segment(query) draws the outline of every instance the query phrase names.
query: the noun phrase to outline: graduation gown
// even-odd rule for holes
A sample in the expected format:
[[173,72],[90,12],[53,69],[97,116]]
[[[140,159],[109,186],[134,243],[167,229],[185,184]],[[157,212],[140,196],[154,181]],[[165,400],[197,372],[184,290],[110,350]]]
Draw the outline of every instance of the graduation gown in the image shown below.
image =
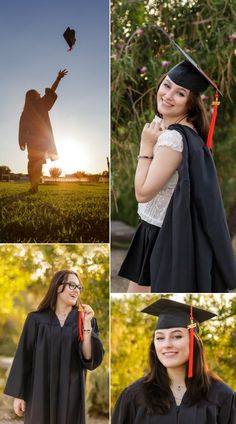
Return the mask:
[[68,316],[62,328],[56,315],[52,310],[30,313],[26,320],[13,363],[4,392],[6,394],[26,401],[25,424],[85,424],[85,382],[86,370],[93,370],[101,363],[103,356],[103,348],[98,336],[98,330],[95,317],[92,321],[92,358],[88,362],[82,355],[82,344],[78,339],[78,332],[77,321],[78,313],[77,309],[73,309]]
[[164,221],[153,249],[150,261],[151,285],[151,292],[181,292],[185,293],[200,292],[225,292],[236,287],[236,262],[233,251],[226,220],[214,162],[210,151],[196,132],[188,126],[175,124],[168,128],[179,131],[183,138],[183,159],[179,169],[179,179],[168,207]]
[[172,402],[170,411],[164,415],[149,415],[144,404],[143,385],[143,379],[140,379],[124,390],[119,397],[115,406],[112,418],[112,424],[236,424],[236,404],[235,393],[224,383],[217,381],[212,382],[207,400],[203,400],[197,404],[192,406],[188,405],[188,393],[187,390],[179,406],[178,407],[172,394]]
[[19,145],[24,147],[27,144],[28,153],[29,157],[33,157],[41,155],[45,162],[47,158],[54,160],[59,159],[56,147],[52,128],[49,116],[49,112],[57,98],[57,94],[49,88],[45,88],[45,96],[39,98],[29,104],[26,104],[20,118],[19,131]]

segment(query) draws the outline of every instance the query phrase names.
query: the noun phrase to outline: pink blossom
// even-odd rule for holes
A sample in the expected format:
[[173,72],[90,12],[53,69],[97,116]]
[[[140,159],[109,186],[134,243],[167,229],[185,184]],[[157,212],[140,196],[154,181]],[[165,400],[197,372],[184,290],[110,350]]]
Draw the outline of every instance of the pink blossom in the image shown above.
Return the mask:
[[234,33],[229,35],[228,34],[228,38],[230,42],[232,42],[236,40],[236,33]]
[[168,67],[169,66],[171,62],[169,61],[162,61],[161,63],[161,67],[164,68]]
[[145,66],[138,68],[138,71],[141,76],[145,76],[147,72],[147,70],[146,66]]
[[206,102],[208,101],[209,97],[210,96],[207,96],[203,94],[202,93],[201,98],[202,100]]
[[124,44],[118,43],[115,45],[115,47],[118,51],[119,50],[123,48],[124,46]]
[[138,28],[140,29],[137,29],[136,33],[139,37],[143,36],[145,32],[143,28]]

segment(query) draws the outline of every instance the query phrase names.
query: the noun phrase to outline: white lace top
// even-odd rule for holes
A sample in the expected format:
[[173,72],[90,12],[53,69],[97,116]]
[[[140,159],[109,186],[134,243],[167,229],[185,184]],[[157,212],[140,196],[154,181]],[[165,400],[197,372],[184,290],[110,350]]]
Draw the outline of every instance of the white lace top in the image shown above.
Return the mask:
[[[151,200],[145,203],[138,203],[138,213],[141,219],[147,222],[156,226],[161,227],[163,223],[165,217],[166,211],[176,186],[178,181],[178,173],[176,170],[172,176],[161,191]],[[159,137],[156,144],[154,146],[153,153],[154,157],[158,149],[162,146],[166,146],[171,148],[176,151],[181,152],[183,151],[183,142],[182,135],[178,131],[174,130],[170,130],[166,129]]]

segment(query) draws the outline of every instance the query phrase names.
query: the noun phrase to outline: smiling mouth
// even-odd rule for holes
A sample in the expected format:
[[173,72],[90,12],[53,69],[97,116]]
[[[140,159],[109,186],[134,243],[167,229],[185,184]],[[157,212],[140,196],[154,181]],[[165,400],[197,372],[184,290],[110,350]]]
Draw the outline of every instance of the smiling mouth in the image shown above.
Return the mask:
[[162,102],[166,105],[170,107],[174,106],[168,102],[162,98],[161,97]]
[[162,354],[167,357],[171,357],[177,355],[177,352],[167,352]]

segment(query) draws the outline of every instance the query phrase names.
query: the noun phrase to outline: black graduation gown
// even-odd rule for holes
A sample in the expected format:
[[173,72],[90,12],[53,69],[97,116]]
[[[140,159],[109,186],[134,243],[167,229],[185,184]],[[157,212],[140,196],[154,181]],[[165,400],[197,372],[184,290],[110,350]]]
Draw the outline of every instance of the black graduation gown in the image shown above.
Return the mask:
[[41,97],[30,104],[26,104],[20,118],[19,131],[19,145],[23,146],[27,145],[28,153],[29,157],[37,156],[41,154],[45,162],[47,158],[54,160],[59,159],[56,147],[52,128],[49,116],[49,112],[57,98],[57,94],[49,88],[45,88],[45,95]]
[[143,394],[142,383],[143,379],[140,379],[124,390],[119,397],[115,406],[112,418],[112,424],[236,424],[236,402],[235,393],[224,383],[217,381],[213,382],[210,389],[207,400],[203,400],[197,404],[192,406],[188,406],[188,392],[185,393],[180,406],[177,406],[172,395],[172,405],[169,413],[162,415],[149,415],[145,407]]
[[103,347],[97,335],[98,331],[96,320],[92,320],[92,358],[88,361],[84,359],[82,352],[82,345],[78,338],[77,319],[78,313],[77,309],[73,309],[66,320],[62,328],[57,317],[51,310],[30,313],[26,320],[4,393],[11,396],[26,400],[25,424],[85,424],[85,382],[86,370],[93,370],[101,363],[103,356]]
[[179,170],[179,180],[168,207],[164,221],[153,249],[150,261],[151,277],[151,292],[189,292],[225,292],[236,287],[236,263],[229,234],[215,167],[211,152],[194,130],[187,126],[178,124],[173,124],[169,128],[179,131],[183,137],[183,159]]

